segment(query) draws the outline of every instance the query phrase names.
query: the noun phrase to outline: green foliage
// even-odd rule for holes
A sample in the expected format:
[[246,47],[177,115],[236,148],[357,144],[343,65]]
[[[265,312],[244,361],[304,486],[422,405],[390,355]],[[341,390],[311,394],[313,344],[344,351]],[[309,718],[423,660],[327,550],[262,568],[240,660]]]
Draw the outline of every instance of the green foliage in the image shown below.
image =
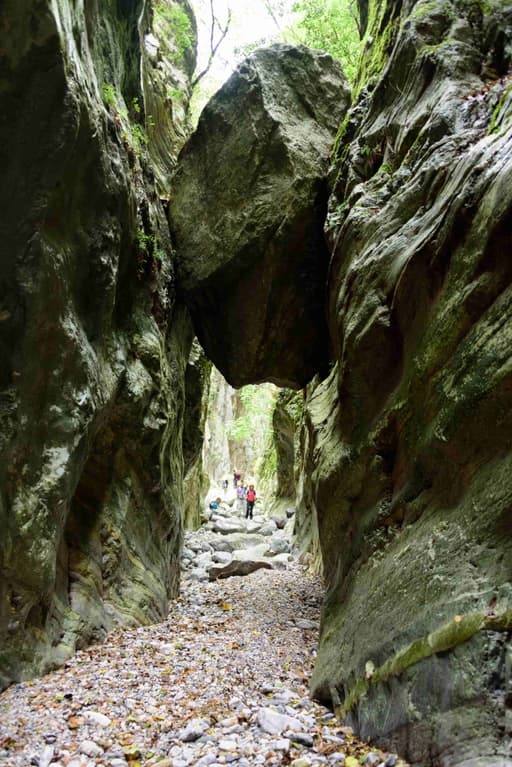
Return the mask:
[[297,0],[293,5],[293,10],[302,16],[293,29],[300,40],[310,47],[327,51],[335,58],[339,60],[348,79],[353,82],[355,78],[360,54],[360,43],[354,3],[349,0]]
[[193,46],[194,40],[194,35],[191,20],[185,11],[181,6],[169,3],[169,0],[157,0],[154,6],[155,20],[165,28],[168,35],[174,41],[175,51],[173,56],[175,63],[180,63],[187,50]]
[[141,227],[136,234],[136,239],[140,256],[139,261],[139,273],[142,274],[146,263],[147,264],[151,258],[155,263],[162,264],[166,255],[164,250],[160,247],[156,237],[152,234],[147,234]]
[[131,141],[132,147],[135,152],[140,152],[143,145],[148,145],[148,137],[144,129],[141,125],[135,124],[131,126]]
[[112,109],[115,107],[117,99],[115,88],[112,83],[103,83],[101,90],[102,90],[102,97],[104,103],[107,108]]
[[275,390],[268,386],[249,385],[244,387],[240,390],[240,398],[242,402],[244,411],[242,415],[235,420],[227,424],[228,439],[235,441],[247,440],[255,428],[255,423],[260,421],[265,418],[269,420],[275,397]]
[[146,234],[143,229],[139,229],[136,234],[137,242],[140,250],[147,255],[151,253],[153,249],[155,244],[155,240],[154,235]]
[[184,92],[180,89],[175,87],[168,87],[166,93],[167,98],[171,100],[171,102],[181,102],[184,100],[185,96]]
[[291,392],[288,390],[282,390],[279,396],[283,398],[284,406],[285,410],[292,420],[296,428],[300,425],[304,410],[304,395],[302,391],[296,392]]

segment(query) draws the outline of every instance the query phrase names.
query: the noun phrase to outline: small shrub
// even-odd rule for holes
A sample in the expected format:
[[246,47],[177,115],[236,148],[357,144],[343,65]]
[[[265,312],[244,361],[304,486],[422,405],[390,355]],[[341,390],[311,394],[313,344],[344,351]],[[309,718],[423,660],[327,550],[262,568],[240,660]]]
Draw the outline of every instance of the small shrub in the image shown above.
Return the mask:
[[192,47],[194,40],[192,24],[190,19],[185,11],[179,5],[171,5],[165,0],[158,0],[154,9],[156,18],[158,22],[166,27],[170,37],[174,40],[175,49],[175,54],[173,57],[176,63],[181,61],[186,51]]
[[112,83],[103,83],[101,88],[103,101],[107,108],[112,109],[116,106],[117,98],[115,87]]

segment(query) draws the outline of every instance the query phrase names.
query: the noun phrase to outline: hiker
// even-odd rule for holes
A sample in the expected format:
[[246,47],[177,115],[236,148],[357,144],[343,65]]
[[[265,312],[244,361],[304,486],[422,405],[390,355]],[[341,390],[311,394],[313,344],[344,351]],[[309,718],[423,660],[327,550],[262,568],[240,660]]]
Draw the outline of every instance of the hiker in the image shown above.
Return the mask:
[[237,495],[237,511],[242,512],[244,508],[244,502],[246,498],[246,489],[241,482],[236,491]]
[[234,488],[236,489],[241,478],[241,474],[235,467],[233,474],[233,478]]
[[247,492],[246,499],[246,519],[248,518],[253,519],[253,511],[254,505],[256,498],[256,493],[254,487],[254,485],[250,484]]
[[227,491],[229,483],[229,482],[226,476],[222,481],[222,489],[225,491]]

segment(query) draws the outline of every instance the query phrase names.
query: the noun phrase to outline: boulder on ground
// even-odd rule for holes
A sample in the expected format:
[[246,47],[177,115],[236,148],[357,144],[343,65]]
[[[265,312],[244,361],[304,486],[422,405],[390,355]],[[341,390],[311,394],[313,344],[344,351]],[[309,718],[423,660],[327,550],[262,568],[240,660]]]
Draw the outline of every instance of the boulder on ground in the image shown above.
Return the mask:
[[255,561],[248,560],[246,561],[234,560],[229,564],[222,567],[213,567],[209,569],[208,575],[210,581],[212,581],[233,576],[245,576],[259,569],[273,569],[271,564],[268,562],[259,560]]
[[217,518],[213,523],[213,531],[219,533],[225,534],[243,532],[245,531],[245,525],[243,520],[236,520],[224,518]]
[[255,533],[250,534],[246,533],[230,533],[221,538],[213,538],[210,542],[214,550],[220,551],[220,550],[233,552],[240,549],[247,549],[265,542],[265,537]]
[[266,556],[271,551],[268,544],[265,540],[265,542],[253,547],[244,549],[238,549],[233,552],[233,558],[240,561],[254,561]]
[[288,541],[283,537],[273,536],[270,542],[270,548],[271,552],[277,554],[286,553],[290,553],[290,545]]
[[[243,62],[203,110],[197,129],[180,154],[170,205],[170,222],[175,238],[179,284],[200,341],[207,354],[231,384],[236,386],[268,380],[292,388],[302,388],[317,372],[326,369],[328,357],[324,306],[328,259],[323,232],[327,201],[326,175],[335,134],[349,104],[349,91],[339,65],[327,54],[301,46],[277,45],[257,51]],[[244,365],[239,362],[239,350],[244,349]]]
[[277,526],[273,520],[267,520],[260,530],[260,534],[266,536],[270,536],[274,534],[277,530]]
[[213,562],[223,565],[229,564],[233,558],[231,552],[219,550],[214,552],[212,556]]

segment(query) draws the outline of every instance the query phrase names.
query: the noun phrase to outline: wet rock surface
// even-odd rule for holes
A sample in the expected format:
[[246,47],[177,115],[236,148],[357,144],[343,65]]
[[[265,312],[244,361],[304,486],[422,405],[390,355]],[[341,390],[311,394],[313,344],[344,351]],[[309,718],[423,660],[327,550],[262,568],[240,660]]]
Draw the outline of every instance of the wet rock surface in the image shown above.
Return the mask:
[[[0,761],[6,767],[50,767],[125,767],[141,763],[146,767],[202,767],[232,764],[241,767],[291,765],[307,767],[333,765],[350,767],[371,750],[354,739],[349,729],[340,726],[328,710],[308,698],[308,688],[317,638],[322,590],[321,579],[310,575],[290,556],[280,569],[265,570],[212,583],[194,579],[194,570],[206,572],[209,566],[205,553],[215,552],[212,543],[223,535],[204,528],[186,536],[183,558],[186,567],[182,591],[167,620],[154,626],[112,633],[104,643],[78,653],[61,669],[43,678],[13,686],[0,696]],[[379,764],[384,764],[387,755],[379,752]]]
[[[334,135],[349,103],[349,92],[338,64],[329,55],[302,47],[278,45],[259,50],[245,60],[204,109],[195,132],[180,154],[170,207],[171,226],[175,239],[179,283],[205,351],[231,384],[236,386],[268,380],[298,389],[327,363],[324,304],[328,257],[322,232],[327,202],[325,179]],[[266,341],[271,336],[274,342],[271,349]],[[238,364],[242,348],[244,364]]]
[[[177,591],[182,504],[182,430],[185,368],[193,335],[190,320],[176,302],[169,227],[144,139],[144,103],[167,117],[150,130],[159,147],[158,178],[169,175],[186,124],[173,115],[174,133],[167,130],[171,117],[165,95],[173,79],[166,76],[165,88],[155,62],[146,59],[142,39],[153,23],[142,0],[121,3],[21,2],[7,0],[0,10],[0,67],[2,74],[0,121],[0,208],[0,359],[0,687],[63,662],[79,647],[101,638],[116,623],[135,625],[165,618],[169,596]],[[183,104],[187,93],[187,72],[174,55],[172,69],[183,85]],[[167,29],[166,46],[173,47],[173,34]]]
[[466,3],[444,0],[410,3],[370,1],[361,90],[353,111],[340,130],[326,230],[332,255],[329,288],[329,326],[336,362],[328,378],[310,391],[306,408],[304,494],[298,522],[307,531],[305,517],[313,511],[311,529],[321,546],[328,589],[313,688],[325,701],[339,699],[340,710],[361,734],[402,750],[416,766],[508,764],[511,758],[506,663],[512,635],[510,435],[511,431],[510,346],[512,324],[511,261],[504,256],[512,244],[512,124],[511,73],[512,5],[508,3]]

